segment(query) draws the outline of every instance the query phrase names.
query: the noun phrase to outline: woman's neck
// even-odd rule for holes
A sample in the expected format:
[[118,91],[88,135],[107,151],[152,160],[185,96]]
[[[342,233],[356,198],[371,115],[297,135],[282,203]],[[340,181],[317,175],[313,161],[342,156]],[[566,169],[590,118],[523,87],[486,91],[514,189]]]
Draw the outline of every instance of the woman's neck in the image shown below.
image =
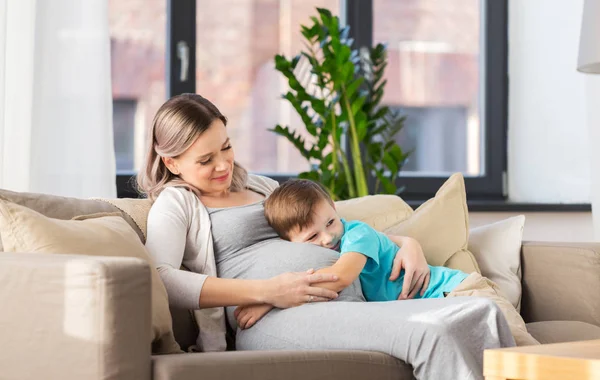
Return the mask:
[[226,207],[242,206],[258,202],[264,200],[265,196],[250,190],[246,189],[242,191],[236,192],[227,191],[227,194],[220,193],[210,194],[203,194],[200,199],[206,207],[213,207],[217,208]]
[[232,192],[230,189],[220,191],[211,193],[202,193],[202,198],[221,199],[226,199],[230,197]]

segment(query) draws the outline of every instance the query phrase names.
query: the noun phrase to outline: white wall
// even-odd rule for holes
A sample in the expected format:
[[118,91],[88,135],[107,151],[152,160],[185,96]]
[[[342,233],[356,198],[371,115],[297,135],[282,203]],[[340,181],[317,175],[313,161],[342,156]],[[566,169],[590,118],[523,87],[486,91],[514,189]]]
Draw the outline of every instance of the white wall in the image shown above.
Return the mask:
[[[509,0],[509,94],[508,163],[509,197],[511,201],[541,203],[590,203],[591,195],[589,134],[587,123],[588,111],[586,103],[594,100],[586,97],[592,82],[600,79],[593,76],[581,74],[576,70],[583,0]],[[533,241],[564,241],[571,242],[595,240],[591,212],[531,212],[525,213],[526,219],[523,239]],[[493,212],[470,212],[470,226],[475,227],[497,221],[521,213]],[[596,115],[590,114],[591,121],[598,126],[598,135],[600,140],[600,112]]]
[[568,242],[588,242],[595,241],[592,220],[592,214],[589,212],[526,212],[522,213],[508,212],[472,212],[468,215],[470,219],[469,223],[471,228],[481,226],[521,214],[525,215],[526,219],[523,234],[523,240],[529,241]]
[[508,137],[508,165],[509,197],[511,201],[550,203],[584,203],[590,201],[590,164],[586,115],[585,81],[587,76],[576,71],[583,0],[509,0],[509,114]]

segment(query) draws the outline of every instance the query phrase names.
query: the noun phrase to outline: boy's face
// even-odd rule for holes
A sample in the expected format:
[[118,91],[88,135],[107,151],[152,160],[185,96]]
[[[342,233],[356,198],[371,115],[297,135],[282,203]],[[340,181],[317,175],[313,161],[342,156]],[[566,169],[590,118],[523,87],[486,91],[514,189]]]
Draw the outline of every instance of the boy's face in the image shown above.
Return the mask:
[[305,242],[317,245],[334,250],[339,250],[340,243],[344,230],[343,225],[334,207],[328,202],[323,200],[313,209],[313,219],[309,226],[301,230],[297,227],[290,231],[289,235],[292,242]]

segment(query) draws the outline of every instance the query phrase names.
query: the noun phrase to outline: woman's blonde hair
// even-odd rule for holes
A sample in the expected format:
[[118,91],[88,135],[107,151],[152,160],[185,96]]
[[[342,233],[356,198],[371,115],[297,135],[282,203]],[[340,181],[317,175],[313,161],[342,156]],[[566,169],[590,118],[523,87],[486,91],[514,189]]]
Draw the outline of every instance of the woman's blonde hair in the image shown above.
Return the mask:
[[[148,139],[147,155],[144,164],[137,176],[137,185],[138,191],[154,201],[165,188],[171,186],[182,186],[194,192],[197,196],[201,195],[200,190],[170,172],[160,157],[168,157],[175,158],[184,153],[209,126],[217,119],[221,120],[227,126],[227,118],[218,110],[216,106],[202,96],[195,94],[182,94],[173,97],[163,104],[156,113]],[[247,171],[234,161],[233,176],[232,180],[231,191],[240,191],[246,187],[247,177]]]

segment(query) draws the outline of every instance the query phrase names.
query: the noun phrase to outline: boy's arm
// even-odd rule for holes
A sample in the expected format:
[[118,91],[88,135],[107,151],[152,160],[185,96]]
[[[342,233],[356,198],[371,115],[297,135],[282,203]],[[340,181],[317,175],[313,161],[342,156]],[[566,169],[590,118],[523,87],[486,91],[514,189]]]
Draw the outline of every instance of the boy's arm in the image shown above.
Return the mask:
[[315,272],[318,273],[331,273],[338,276],[338,281],[334,282],[325,282],[314,284],[312,285],[339,292],[349,286],[358,277],[365,265],[367,260],[367,257],[360,253],[356,252],[347,252],[342,255],[333,266],[323,268]]
[[418,241],[413,238],[405,236],[387,235],[389,239],[402,249],[397,252],[393,262],[393,266],[389,280],[396,281],[400,274],[402,269],[406,270],[401,294],[398,299],[408,299],[413,298],[419,291],[422,297],[429,286],[430,276],[430,270],[428,266],[421,246]]
[[408,237],[395,235],[386,234],[386,236],[400,248],[402,248],[402,245],[408,240],[413,239]]
[[[332,266],[320,269],[315,273],[331,273],[338,276],[337,282],[326,282],[316,283],[312,285],[339,292],[349,286],[359,275],[366,263],[367,257],[357,252],[347,252],[340,257]],[[259,320],[271,310],[273,306],[268,304],[245,305],[236,308],[234,314],[241,329],[246,329],[251,327]]]

